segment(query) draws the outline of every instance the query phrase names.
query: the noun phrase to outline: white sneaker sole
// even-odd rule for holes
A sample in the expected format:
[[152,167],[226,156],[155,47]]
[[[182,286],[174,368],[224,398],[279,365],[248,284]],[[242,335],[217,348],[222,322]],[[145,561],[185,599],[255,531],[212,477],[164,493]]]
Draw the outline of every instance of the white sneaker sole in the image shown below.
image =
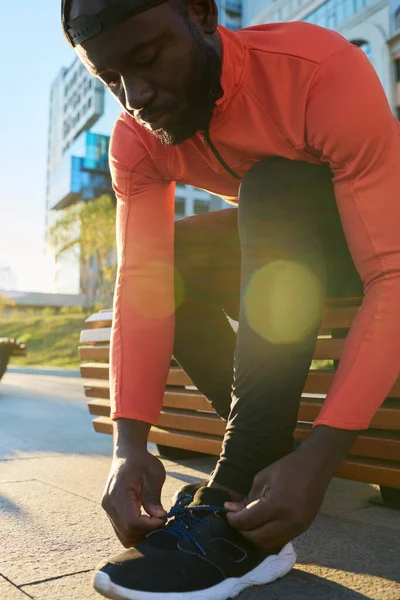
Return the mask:
[[226,600],[237,596],[248,587],[268,584],[284,576],[291,571],[296,561],[296,554],[290,542],[282,550],[279,555],[273,555],[269,556],[253,570],[238,578],[227,579],[211,588],[189,592],[169,593],[158,593],[132,590],[114,584],[108,575],[100,571],[95,574],[93,584],[96,591],[111,600]]

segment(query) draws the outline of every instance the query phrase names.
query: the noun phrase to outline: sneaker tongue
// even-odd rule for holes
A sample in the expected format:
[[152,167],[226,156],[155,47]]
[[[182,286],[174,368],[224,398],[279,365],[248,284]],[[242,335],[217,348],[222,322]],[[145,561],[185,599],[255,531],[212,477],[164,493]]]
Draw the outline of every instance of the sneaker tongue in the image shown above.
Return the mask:
[[231,501],[231,499],[228,493],[222,489],[206,487],[201,487],[196,492],[190,505],[188,506],[197,506],[206,505],[219,506],[223,507],[225,502]]

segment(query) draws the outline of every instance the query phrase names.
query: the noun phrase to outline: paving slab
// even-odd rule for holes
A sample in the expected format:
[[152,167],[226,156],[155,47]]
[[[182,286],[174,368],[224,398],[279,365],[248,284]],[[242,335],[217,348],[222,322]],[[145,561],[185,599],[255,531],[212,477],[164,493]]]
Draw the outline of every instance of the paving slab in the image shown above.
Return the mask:
[[[49,483],[53,486],[95,501],[99,503],[105,486],[111,463],[111,445],[110,447],[110,455],[105,456],[78,454],[46,456],[29,459],[0,460],[0,482],[15,482],[33,480],[38,480]],[[184,462],[178,463],[162,460],[169,476],[163,489],[163,497],[171,499],[177,488],[187,483],[205,478],[207,473],[211,472],[215,460],[208,460],[200,462],[193,468]],[[203,469],[205,464],[209,464],[207,469]],[[204,470],[199,471],[199,466]]]
[[339,582],[330,581],[327,577],[329,574],[329,570],[316,574],[304,571],[296,567],[293,571],[284,578],[267,586],[255,587],[249,589],[239,596],[240,600],[399,600],[398,590],[387,591],[385,588],[386,583],[382,581],[377,582],[375,589],[371,589],[365,593],[356,589],[350,589],[347,581]]
[[[372,506],[362,507],[346,514],[346,518],[363,523],[367,526],[371,524],[388,528],[393,531],[397,530],[398,537],[400,533],[400,509],[388,508],[383,505],[381,506]],[[400,571],[400,556],[399,558],[399,573]]]
[[[91,587],[93,570],[97,563],[121,551],[122,547],[99,503],[111,463],[112,437],[94,433],[80,381],[73,378],[8,373],[0,386],[0,570],[7,579],[0,578],[0,600],[21,600],[28,597],[56,600],[82,600],[100,598]],[[336,479],[331,483],[319,516],[309,531],[295,541],[298,563],[292,573],[280,581],[263,588],[251,588],[240,597],[247,600],[400,600],[400,512],[377,505],[379,493],[377,486]],[[216,457],[164,462],[168,476],[163,492],[163,501],[167,510],[177,489],[187,483],[206,478],[214,468]],[[150,445],[150,450],[156,454],[156,446]]]
[[32,596],[36,600],[101,600],[102,596],[95,591],[92,586],[93,571],[75,574],[72,575],[34,585],[24,586],[22,589]]
[[332,481],[323,503],[322,510],[330,514],[335,515],[347,514],[352,512],[361,508],[367,508],[371,506],[373,502],[378,502],[381,498],[379,486],[365,483],[335,478]]
[[297,568],[353,591],[364,594],[367,599],[383,600],[383,591],[385,600],[400,600],[400,539],[397,530],[387,526],[376,525],[372,522],[364,523],[343,515],[339,517],[325,513],[320,513],[310,530],[295,541],[295,545],[298,555],[298,564]]
[[3,600],[27,600],[33,596],[28,595],[28,592],[21,591],[21,590],[5,579],[0,575],[0,598]]
[[0,556],[1,573],[16,585],[21,585],[93,568],[105,557],[121,552],[121,545],[112,532],[106,515],[98,504],[52,487],[42,482],[34,481],[20,483],[0,484],[1,537]]
[[0,459],[27,458],[71,453],[106,455],[110,455],[112,444],[111,436],[94,435],[91,418],[89,414],[83,392],[82,383],[79,379],[43,376],[6,374],[0,386],[0,421],[1,425],[0,446]]

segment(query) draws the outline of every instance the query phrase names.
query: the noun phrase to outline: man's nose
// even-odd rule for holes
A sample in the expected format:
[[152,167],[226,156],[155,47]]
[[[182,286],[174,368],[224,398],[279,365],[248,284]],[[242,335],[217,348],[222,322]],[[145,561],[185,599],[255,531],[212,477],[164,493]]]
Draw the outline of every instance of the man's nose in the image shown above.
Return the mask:
[[136,78],[134,79],[124,80],[124,87],[126,103],[126,108],[129,110],[141,110],[151,103],[155,96],[155,91],[149,84],[142,80]]

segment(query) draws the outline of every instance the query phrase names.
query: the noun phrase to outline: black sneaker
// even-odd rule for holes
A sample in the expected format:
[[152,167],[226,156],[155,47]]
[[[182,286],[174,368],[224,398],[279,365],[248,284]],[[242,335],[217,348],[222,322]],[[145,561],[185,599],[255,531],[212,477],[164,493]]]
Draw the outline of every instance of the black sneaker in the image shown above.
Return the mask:
[[197,491],[202,487],[207,487],[209,480],[202,480],[192,483],[186,484],[179,489],[175,494],[172,500],[172,504],[175,504],[179,500],[184,497],[190,496],[191,499],[193,499]]
[[287,574],[295,564],[296,556],[291,543],[275,554],[264,552],[248,542],[228,525],[223,505],[229,498],[227,493],[219,489],[204,487],[198,490],[193,499],[181,497],[167,516],[171,519],[163,529],[152,533],[141,543],[100,567],[94,578],[94,587],[103,596],[116,600],[224,600],[235,597],[250,586],[267,584]]

